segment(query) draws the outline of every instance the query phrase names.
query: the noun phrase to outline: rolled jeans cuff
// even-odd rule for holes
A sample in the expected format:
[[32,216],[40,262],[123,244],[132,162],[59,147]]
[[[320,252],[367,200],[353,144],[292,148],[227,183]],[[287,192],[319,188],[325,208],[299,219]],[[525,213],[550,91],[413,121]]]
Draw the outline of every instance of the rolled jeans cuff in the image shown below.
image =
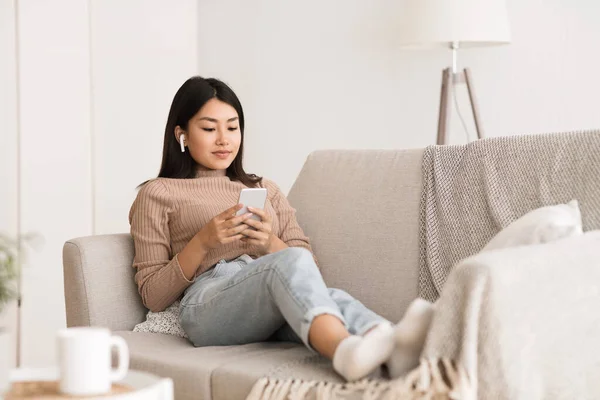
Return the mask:
[[379,319],[381,320],[372,321],[369,323],[363,326],[358,330],[357,329],[356,335],[361,336],[362,336],[367,332],[373,328],[383,323],[388,323],[390,322],[383,318]]

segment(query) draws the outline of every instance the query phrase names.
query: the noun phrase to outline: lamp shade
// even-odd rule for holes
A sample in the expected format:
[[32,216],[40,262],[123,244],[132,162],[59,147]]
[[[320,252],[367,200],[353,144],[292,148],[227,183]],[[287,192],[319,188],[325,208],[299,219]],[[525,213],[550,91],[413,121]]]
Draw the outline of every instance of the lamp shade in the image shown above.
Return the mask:
[[510,42],[510,32],[507,9],[505,0],[403,0],[402,14],[400,20],[400,42],[403,47],[431,47],[440,46],[447,47],[454,42],[458,42],[460,48],[506,44]]

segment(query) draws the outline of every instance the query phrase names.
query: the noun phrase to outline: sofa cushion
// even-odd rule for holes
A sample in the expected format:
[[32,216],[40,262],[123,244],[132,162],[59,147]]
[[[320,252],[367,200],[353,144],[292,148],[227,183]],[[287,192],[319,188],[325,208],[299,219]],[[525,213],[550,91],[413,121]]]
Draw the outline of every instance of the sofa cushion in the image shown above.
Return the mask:
[[402,150],[338,150],[318,151],[311,153],[290,192],[288,198],[292,206],[297,209],[298,222],[310,240],[321,270],[328,287],[343,289],[365,304],[369,308],[394,322],[399,320],[412,300],[417,297],[419,248],[419,211],[422,181],[422,167],[423,149]]
[[302,361],[315,358],[314,354],[301,345],[289,342],[279,342],[257,343],[239,346],[226,346],[194,347],[185,339],[171,335],[141,332],[119,331],[114,333],[124,338],[128,343],[130,354],[130,368],[148,372],[173,379],[175,390],[175,397],[179,400],[212,400],[224,400],[245,399],[254,384],[260,377],[273,374],[280,367],[288,368],[294,361],[298,361],[298,373],[305,377],[308,372],[322,371],[323,375],[335,380],[337,376],[330,370],[330,362],[323,358],[323,367],[317,370],[313,366],[306,368],[306,373],[302,374]]

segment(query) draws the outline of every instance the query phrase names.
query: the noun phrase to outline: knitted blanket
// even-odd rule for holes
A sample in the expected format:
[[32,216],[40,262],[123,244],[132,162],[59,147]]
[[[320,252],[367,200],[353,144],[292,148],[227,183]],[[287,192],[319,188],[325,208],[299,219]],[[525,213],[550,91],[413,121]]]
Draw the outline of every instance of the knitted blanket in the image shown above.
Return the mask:
[[544,206],[567,202],[574,198],[578,200],[581,208],[584,231],[600,227],[600,131],[591,131],[502,137],[479,140],[465,145],[443,146],[429,146],[425,151],[422,165],[423,183],[420,213],[420,241],[419,296],[434,302],[439,296],[451,269],[457,262],[478,252],[497,233],[513,221],[531,210]]

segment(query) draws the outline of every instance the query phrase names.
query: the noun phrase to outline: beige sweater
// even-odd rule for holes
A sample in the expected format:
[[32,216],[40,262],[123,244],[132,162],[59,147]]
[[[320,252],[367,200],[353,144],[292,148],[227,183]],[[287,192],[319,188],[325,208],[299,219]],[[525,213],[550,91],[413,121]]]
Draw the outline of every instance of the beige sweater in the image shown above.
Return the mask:
[[[144,305],[154,312],[162,311],[179,298],[185,289],[193,283],[184,276],[176,256],[203,226],[217,215],[238,203],[240,190],[246,187],[243,183],[231,181],[225,174],[224,170],[198,171],[198,177],[194,179],[182,179],[158,178],[150,181],[141,188],[130,210],[129,219],[135,250],[134,267],[138,269],[135,277]],[[273,218],[272,232],[290,247],[302,247],[312,251],[309,241],[296,221],[295,212],[276,184],[264,178],[258,186],[267,188],[268,192],[265,209]],[[239,241],[210,251],[197,270],[196,277],[209,269],[221,259],[231,260],[243,254],[249,254],[253,259],[259,256],[255,247]]]

